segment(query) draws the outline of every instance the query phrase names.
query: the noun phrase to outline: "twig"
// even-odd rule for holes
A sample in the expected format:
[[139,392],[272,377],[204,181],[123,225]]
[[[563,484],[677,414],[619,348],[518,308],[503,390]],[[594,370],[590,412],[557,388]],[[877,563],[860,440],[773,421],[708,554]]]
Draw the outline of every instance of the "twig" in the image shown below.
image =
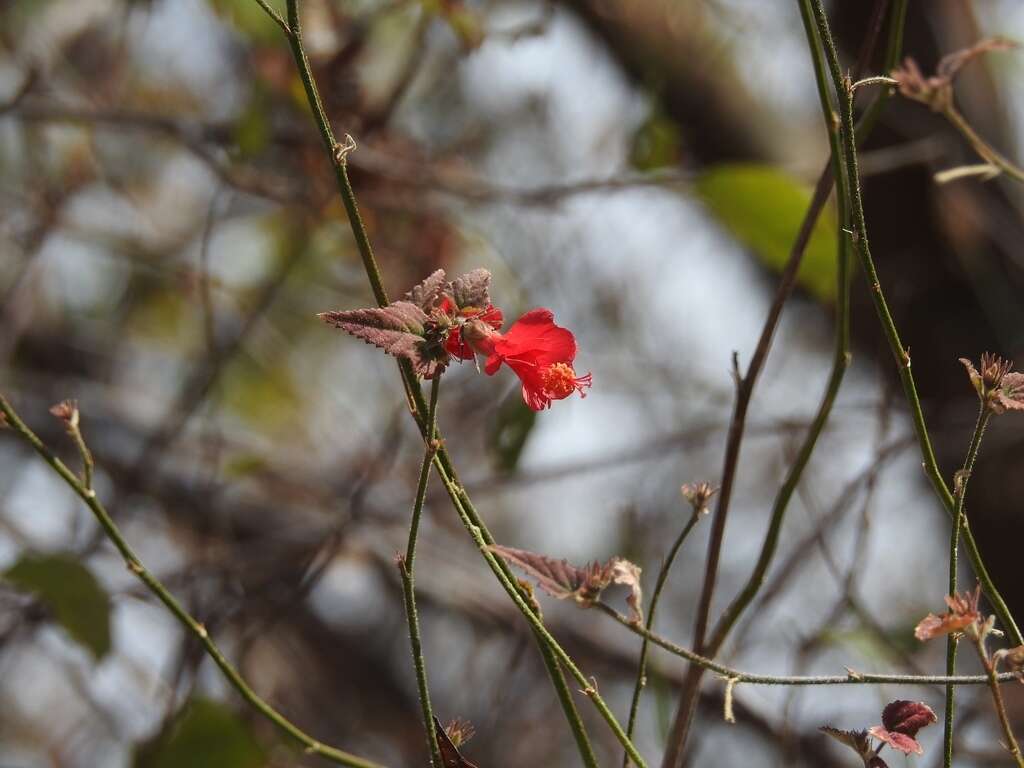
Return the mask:
[[[956,595],[958,590],[958,553],[960,538],[960,532],[964,517],[964,508],[967,486],[991,412],[982,401],[969,448],[955,486],[956,506],[950,535],[949,554],[948,595]],[[944,733],[943,746],[943,768],[952,768],[955,694],[955,686],[947,684],[945,691]],[[947,637],[946,675],[955,675],[958,633],[949,633]]]
[[434,726],[434,717],[430,699],[425,663],[422,651],[414,584],[414,569],[419,523],[424,505],[428,478],[436,446],[434,442],[437,404],[441,374],[437,373],[432,381],[430,406],[427,417],[428,431],[409,531],[407,550],[404,558],[399,557],[397,562],[402,581],[405,606],[411,646],[425,731],[433,768],[444,768]]
[[[948,684],[959,685],[985,685],[991,683],[988,675],[961,676],[876,673],[864,673],[849,669],[845,675],[819,676],[800,676],[770,675],[744,672],[724,665],[681,646],[638,624],[605,603],[599,602],[593,606],[612,618],[633,633],[649,639],[651,643],[704,669],[740,683],[755,685],[778,686],[863,685],[895,684],[932,686]],[[996,678],[998,683],[1009,683],[1018,680],[1013,673],[1000,673]]]
[[266,13],[284,32],[290,38],[292,33],[287,21],[280,15],[280,13],[269,4],[268,0],[255,0],[257,3]]
[[382,768],[379,764],[319,742],[282,715],[253,690],[215,644],[204,625],[192,616],[163,585],[161,581],[148,571],[125,539],[105,508],[94,493],[58,458],[53,454],[20,418],[6,399],[0,393],[0,408],[9,426],[25,440],[87,505],[110,540],[121,555],[129,571],[141,580],[187,630],[199,640],[208,654],[230,683],[244,699],[281,730],[291,736],[303,745],[308,753],[321,756],[336,764],[356,768]]
[[1005,745],[1017,764],[1018,768],[1024,768],[1024,758],[1009,721],[999,685],[1000,677],[996,669],[996,662],[990,657],[985,646],[984,636],[980,634],[975,634],[975,644],[986,672],[986,678],[993,697],[994,704],[1006,742]]
[[[659,571],[646,616],[645,626],[648,631],[653,629],[657,607],[671,568],[682,545],[702,515],[698,510],[695,510],[672,545]],[[647,660],[650,642],[646,636],[642,642],[635,685],[631,702],[626,734],[632,738],[638,713],[641,694],[647,683],[646,678]],[[627,768],[630,757],[626,754],[623,759],[623,768]]]

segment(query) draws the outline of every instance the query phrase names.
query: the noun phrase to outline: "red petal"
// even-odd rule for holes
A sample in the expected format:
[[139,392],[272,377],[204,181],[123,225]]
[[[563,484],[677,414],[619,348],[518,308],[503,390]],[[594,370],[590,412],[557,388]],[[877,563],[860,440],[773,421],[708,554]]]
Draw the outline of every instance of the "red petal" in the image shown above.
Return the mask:
[[553,314],[549,309],[539,308],[530,311],[517,320],[495,345],[496,353],[505,359],[514,357],[538,366],[548,365],[559,362],[570,363],[574,360],[576,349],[575,338],[571,332],[554,324]]

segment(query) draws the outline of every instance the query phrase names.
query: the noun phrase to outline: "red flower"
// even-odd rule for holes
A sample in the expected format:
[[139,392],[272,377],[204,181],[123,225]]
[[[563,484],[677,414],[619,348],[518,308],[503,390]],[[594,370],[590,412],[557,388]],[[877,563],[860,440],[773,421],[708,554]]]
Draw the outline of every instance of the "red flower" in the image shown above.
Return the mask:
[[553,314],[549,309],[538,308],[530,311],[514,323],[505,334],[496,334],[487,341],[494,345],[485,364],[485,372],[492,376],[505,362],[521,379],[524,400],[531,409],[539,411],[550,406],[552,401],[563,399],[576,392],[585,397],[585,389],[591,386],[592,374],[577,377],[572,365],[577,350],[573,333],[554,324]]
[[448,334],[444,346],[446,351],[455,358],[462,360],[474,360],[474,350],[463,336],[462,330],[465,324],[473,320],[478,320],[495,331],[500,330],[504,320],[502,311],[490,304],[482,309],[474,307],[466,307],[459,310],[451,300],[446,295],[441,301],[439,309],[446,314],[462,321],[456,323]]

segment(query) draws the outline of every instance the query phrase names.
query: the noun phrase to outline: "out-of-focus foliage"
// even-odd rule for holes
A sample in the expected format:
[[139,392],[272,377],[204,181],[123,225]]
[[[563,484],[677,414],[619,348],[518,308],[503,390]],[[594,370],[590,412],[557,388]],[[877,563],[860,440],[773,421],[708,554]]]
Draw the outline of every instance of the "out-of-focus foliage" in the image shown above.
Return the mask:
[[111,650],[110,616],[110,598],[90,570],[72,555],[60,553],[52,554],[36,554],[26,553],[2,574],[2,578],[20,589],[32,593],[43,605],[51,618],[99,661]]
[[266,755],[248,728],[231,709],[218,702],[202,698],[193,698],[181,713],[167,724],[164,730],[137,749],[134,759],[134,768],[241,768],[259,768],[266,765]]
[[[695,182],[695,189],[699,197],[727,230],[754,253],[769,269],[779,272],[786,264],[811,198],[810,190],[787,174],[768,166],[744,165],[727,165],[712,168],[702,173]],[[834,300],[836,289],[836,220],[834,208],[828,206],[813,231],[797,277],[798,284],[817,298],[827,302]]]

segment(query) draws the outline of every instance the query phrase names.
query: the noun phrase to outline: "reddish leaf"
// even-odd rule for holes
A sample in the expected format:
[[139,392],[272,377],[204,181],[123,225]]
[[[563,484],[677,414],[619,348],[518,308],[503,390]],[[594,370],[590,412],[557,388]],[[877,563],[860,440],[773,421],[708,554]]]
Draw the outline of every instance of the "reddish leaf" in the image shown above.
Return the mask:
[[868,732],[865,730],[855,731],[838,729],[831,726],[821,726],[819,730],[854,750],[864,760],[868,760],[874,751],[870,741]]
[[922,702],[917,702],[905,700],[896,700],[887,705],[882,712],[882,723],[887,730],[904,734],[913,737],[920,729],[938,721],[936,715],[930,707]]
[[458,308],[472,307],[481,309],[491,304],[489,289],[491,274],[488,270],[480,268],[460,276],[451,282],[452,296]]
[[436,305],[446,286],[444,270],[438,269],[423,281],[408,292],[405,297],[406,302],[414,304],[428,314]]
[[948,596],[944,598],[950,610],[946,613],[941,615],[930,614],[920,621],[915,630],[915,637],[921,641],[926,641],[938,636],[945,635],[969,627],[981,618],[978,608],[978,601],[980,597],[980,587],[973,593],[965,593],[961,595]]
[[539,587],[551,596],[560,599],[578,596],[585,584],[594,580],[593,574],[601,568],[596,564],[592,564],[583,569],[577,568],[564,559],[558,560],[524,550],[494,545],[488,549],[537,579]]
[[615,556],[604,564],[593,562],[581,568],[573,565],[564,559],[558,560],[524,550],[495,545],[488,548],[538,580],[539,587],[554,598],[561,599],[571,598],[583,607],[589,607],[597,600],[605,588],[612,584],[628,586],[632,592],[627,600],[631,610],[631,619],[635,622],[642,622],[640,574],[642,569],[629,561]]
[[894,749],[904,754],[923,754],[923,749],[919,743],[912,737],[902,733],[887,730],[881,726],[874,726],[869,731],[870,735],[889,745]]
[[1001,410],[992,409],[999,413],[1005,410],[1024,410],[1024,373],[1010,372],[1003,377],[1000,389],[997,395],[996,399]]
[[477,768],[477,766],[463,757],[436,716],[434,718],[434,726],[442,761],[444,768]]
[[425,326],[429,318],[418,305],[404,301],[399,301],[382,308],[370,308],[342,311],[326,312],[319,315],[324,321],[384,350],[393,356],[409,360],[417,374],[429,379],[447,363],[447,354],[440,345],[424,340]]

